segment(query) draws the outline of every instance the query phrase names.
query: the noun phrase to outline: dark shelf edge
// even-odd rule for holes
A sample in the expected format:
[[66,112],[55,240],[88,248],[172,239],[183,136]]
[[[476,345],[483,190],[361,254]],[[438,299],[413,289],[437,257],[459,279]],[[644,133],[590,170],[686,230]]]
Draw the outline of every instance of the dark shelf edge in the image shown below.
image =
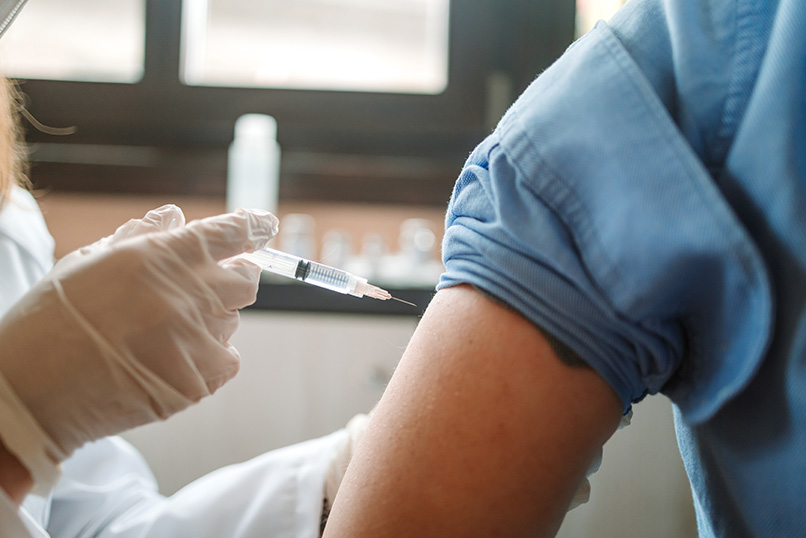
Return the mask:
[[246,310],[257,311],[255,310],[291,312],[353,314],[366,315],[421,316],[435,293],[433,289],[402,289],[386,288],[393,296],[414,303],[415,307],[395,301],[381,301],[369,298],[359,298],[334,292],[313,286],[291,282],[287,284],[267,283],[260,283],[257,301]]

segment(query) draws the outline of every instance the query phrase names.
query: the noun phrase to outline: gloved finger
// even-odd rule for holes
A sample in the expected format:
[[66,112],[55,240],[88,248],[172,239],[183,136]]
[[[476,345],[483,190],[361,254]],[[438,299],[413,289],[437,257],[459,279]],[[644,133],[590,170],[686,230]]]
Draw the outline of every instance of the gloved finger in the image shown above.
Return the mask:
[[[180,311],[158,321],[161,331],[149,330],[150,338],[129,338],[126,342],[126,354],[131,358],[130,362],[140,363],[156,376],[192,402],[198,401],[233,377],[239,368],[240,356],[228,340],[237,329],[239,318],[237,312],[224,312],[216,316],[210,313],[185,311]],[[147,392],[161,392],[159,388]]]
[[240,318],[238,310],[229,310],[217,313],[209,312],[202,313],[207,332],[218,342],[222,344],[227,344],[229,340],[233,335],[239,326]]
[[251,304],[256,300],[259,285],[260,269],[255,266],[250,267],[245,261],[240,263],[229,260],[226,262],[212,263],[195,267],[192,280],[199,284],[190,289],[191,276],[185,283],[187,291],[193,294],[195,304],[199,305],[203,311],[211,314],[220,310],[227,311],[235,311]]
[[[197,262],[202,260],[197,257],[204,254],[196,249],[200,246],[213,260],[218,261],[261,248],[276,234],[279,228],[279,220],[272,214],[266,211],[254,209],[250,210],[239,209],[234,212],[192,222],[176,234],[177,250],[186,250],[187,261],[192,261],[195,253]],[[183,242],[187,248],[180,248]]]
[[219,344],[226,344],[238,328],[240,318],[238,310],[254,302],[257,296],[260,269],[244,261],[229,260],[216,264],[204,265],[186,279],[185,284],[195,280],[198,285],[187,286],[185,290],[187,302],[186,310],[189,314],[192,310],[203,325],[202,329]]
[[574,496],[568,509],[569,511],[583,504],[587,503],[590,499],[591,490],[591,486],[589,481],[586,477],[581,483]]
[[221,300],[226,309],[238,310],[254,303],[257,297],[262,269],[256,265],[241,258],[231,258],[218,263],[220,267],[229,273],[228,278],[223,283],[215,282],[210,284]]
[[219,262],[219,265],[223,268],[233,271],[251,281],[255,281],[259,280],[262,270],[260,266],[242,257],[234,257]]
[[[233,345],[226,343],[221,349],[220,358],[217,369],[218,375],[209,375],[205,376],[208,392],[212,394],[227,382],[235,377],[240,368],[241,358],[240,354]],[[225,365],[222,369],[221,365]]]

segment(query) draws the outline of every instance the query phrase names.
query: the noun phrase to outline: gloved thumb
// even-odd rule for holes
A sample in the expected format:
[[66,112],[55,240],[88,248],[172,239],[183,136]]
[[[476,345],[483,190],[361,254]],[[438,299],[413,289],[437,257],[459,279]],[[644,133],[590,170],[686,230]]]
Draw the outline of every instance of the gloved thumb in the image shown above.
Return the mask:
[[122,225],[115,231],[113,235],[102,239],[99,243],[115,242],[132,237],[148,233],[164,231],[182,227],[185,225],[185,217],[181,209],[177,206],[173,204],[168,204],[149,210],[143,218],[139,219],[132,219]]
[[68,254],[59,261],[56,267],[60,271],[64,271],[80,262],[82,258],[102,249],[106,248],[125,239],[149,233],[171,230],[185,225],[185,218],[183,212],[177,205],[167,204],[149,211],[143,218],[132,219],[117,228],[114,233]]

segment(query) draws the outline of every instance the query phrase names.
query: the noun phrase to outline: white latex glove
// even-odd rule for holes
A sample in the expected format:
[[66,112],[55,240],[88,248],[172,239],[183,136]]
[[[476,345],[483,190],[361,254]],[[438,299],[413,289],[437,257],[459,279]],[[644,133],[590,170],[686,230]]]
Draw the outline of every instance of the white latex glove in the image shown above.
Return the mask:
[[[591,485],[588,479],[593,474],[598,471],[602,463],[603,449],[600,448],[597,456],[591,464],[586,472],[586,476],[580,485],[569,507],[569,511],[589,501],[591,492]],[[626,415],[623,415],[617,429],[622,429],[630,425],[631,419],[634,411],[630,410]]]
[[370,419],[370,414],[357,414],[349,421],[345,427],[347,434],[340,443],[335,446],[329,460],[325,477],[323,510],[320,531],[320,537],[324,531],[325,525],[337,493],[359,441],[365,431]]
[[215,391],[237,372],[240,354],[228,343],[239,322],[238,309],[255,301],[260,270],[252,264],[228,258],[263,247],[277,231],[277,218],[263,211],[240,211],[183,225],[184,217],[176,206],[165,206],[149,213],[144,219],[125,224],[113,235],[70,255],[14,306],[0,322],[0,436],[7,447],[31,473],[40,492],[50,487],[59,475],[58,463],[86,442],[167,417]]
[[331,507],[356,447],[366,428],[370,420],[370,416],[366,414],[357,414],[347,424],[345,428],[348,434],[345,438],[343,442],[337,445],[331,456],[328,466],[325,478],[325,493],[324,497],[325,505],[325,511],[328,512]]

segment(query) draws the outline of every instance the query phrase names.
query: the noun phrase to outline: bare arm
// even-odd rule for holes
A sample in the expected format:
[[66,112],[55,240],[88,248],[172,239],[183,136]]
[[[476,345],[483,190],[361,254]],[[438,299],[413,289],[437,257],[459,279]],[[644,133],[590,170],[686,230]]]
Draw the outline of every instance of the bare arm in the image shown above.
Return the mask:
[[395,536],[437,537],[550,536],[557,530],[590,461],[619,424],[621,406],[614,392],[599,375],[589,368],[569,366],[558,359],[540,331],[521,316],[493,302],[466,285],[439,291],[418,327],[352,461],[339,492],[325,532],[325,537],[376,538]]

